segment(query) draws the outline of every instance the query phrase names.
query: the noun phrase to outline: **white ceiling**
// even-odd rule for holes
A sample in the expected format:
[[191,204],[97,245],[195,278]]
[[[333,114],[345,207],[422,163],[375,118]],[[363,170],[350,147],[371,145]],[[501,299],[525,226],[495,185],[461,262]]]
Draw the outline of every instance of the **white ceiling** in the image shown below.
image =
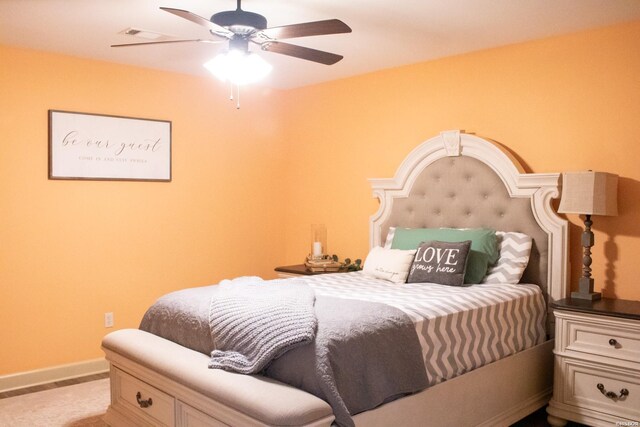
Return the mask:
[[[260,53],[274,68],[264,84],[277,88],[292,88],[451,55],[640,19],[640,0],[349,0],[243,0],[242,9],[265,15],[269,26],[276,26],[335,18],[342,20],[353,29],[353,33],[292,39],[288,42],[344,55],[344,59],[333,66],[328,66],[268,52]],[[202,65],[227,44],[184,43],[141,47],[111,48],[111,44],[143,41],[135,37],[117,34],[128,27],[152,31],[180,38],[210,38],[207,29],[160,10],[160,6],[185,9],[208,19],[215,12],[235,9],[236,2],[231,0],[0,0],[0,44],[20,46],[78,56],[196,75],[208,75]]]

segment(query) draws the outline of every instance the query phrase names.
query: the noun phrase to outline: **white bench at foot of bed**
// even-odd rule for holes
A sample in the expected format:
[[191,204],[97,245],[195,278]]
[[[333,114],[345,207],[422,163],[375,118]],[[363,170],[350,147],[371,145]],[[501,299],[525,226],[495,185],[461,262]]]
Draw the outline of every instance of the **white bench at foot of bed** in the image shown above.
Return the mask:
[[331,408],[326,402],[310,394],[295,388],[261,376],[236,374],[207,367],[210,357],[144,331],[126,328],[107,335],[102,342],[102,347],[111,366],[111,404],[104,419],[109,425],[121,427],[157,425],[176,426],[265,426],[269,425],[290,426],[329,426],[334,419]]
[[[259,375],[242,375],[207,368],[210,357],[141,330],[127,329],[111,333],[104,338],[102,347],[111,366],[111,404],[104,419],[110,426],[216,426],[330,426],[334,418],[330,406],[322,400],[306,392]],[[354,420],[357,426],[476,426],[507,426],[546,404],[551,394],[553,363],[552,351],[553,341],[547,342],[417,393],[355,416]]]

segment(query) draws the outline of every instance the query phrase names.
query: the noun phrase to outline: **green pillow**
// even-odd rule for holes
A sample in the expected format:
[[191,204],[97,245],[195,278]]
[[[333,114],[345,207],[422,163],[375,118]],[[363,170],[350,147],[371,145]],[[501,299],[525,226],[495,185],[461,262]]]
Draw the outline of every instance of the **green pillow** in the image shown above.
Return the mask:
[[489,265],[495,264],[499,257],[499,253],[495,231],[488,229],[484,229],[420,228],[416,229],[402,228],[396,228],[391,247],[393,249],[417,249],[420,244],[425,241],[463,242],[461,241],[471,240],[471,250],[469,255],[464,279],[464,283],[471,284],[479,284],[486,274]]

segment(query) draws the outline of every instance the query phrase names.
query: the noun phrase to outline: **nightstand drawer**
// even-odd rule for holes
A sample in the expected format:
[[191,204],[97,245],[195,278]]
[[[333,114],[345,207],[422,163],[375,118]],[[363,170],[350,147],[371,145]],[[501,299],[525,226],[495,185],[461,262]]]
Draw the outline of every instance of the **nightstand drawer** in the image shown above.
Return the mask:
[[173,426],[175,417],[175,401],[173,397],[138,379],[116,368],[115,375],[115,379],[116,383],[114,396],[112,396],[114,406],[120,406],[127,411],[136,415],[141,421],[140,425],[165,426]]
[[562,336],[561,350],[578,352],[618,359],[637,363],[640,367],[640,328],[638,323],[626,319],[598,316],[588,316],[582,315],[578,318],[570,314],[560,313],[556,317],[562,319],[564,330]]
[[561,362],[564,375],[564,384],[563,403],[609,414],[622,418],[635,421],[640,419],[640,375],[637,371],[605,367],[601,365],[573,359],[562,358]]

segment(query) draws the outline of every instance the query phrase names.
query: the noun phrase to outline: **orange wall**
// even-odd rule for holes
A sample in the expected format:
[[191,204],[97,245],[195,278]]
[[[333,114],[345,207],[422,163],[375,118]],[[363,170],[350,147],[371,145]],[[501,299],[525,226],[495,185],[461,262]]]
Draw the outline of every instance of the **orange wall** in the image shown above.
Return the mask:
[[[462,129],[499,141],[509,147],[532,172],[556,172],[588,169],[609,171],[620,175],[618,217],[594,217],[596,240],[593,269],[597,290],[606,285],[605,296],[640,300],[640,261],[640,214],[639,122],[640,111],[640,22],[499,48],[398,68],[300,89],[288,94],[287,131],[290,155],[287,160],[289,199],[296,209],[287,211],[287,261],[298,261],[308,252],[309,228],[312,223],[326,223],[330,250],[343,257],[365,257],[368,250],[368,217],[377,210],[378,202],[372,199],[367,177],[392,177],[403,158],[416,146],[443,130]],[[576,216],[569,216],[573,283],[579,278],[581,220]]]
[[[101,357],[100,340],[107,331],[103,324],[104,312],[114,311],[116,328],[136,327],[146,307],[163,293],[180,288],[215,283],[224,278],[245,274],[272,275],[273,267],[282,261],[285,247],[271,232],[280,227],[283,210],[280,193],[283,160],[280,104],[281,94],[248,89],[243,92],[243,107],[236,111],[224,86],[213,80],[0,46],[0,375]],[[54,109],[172,120],[173,178],[172,183],[72,181],[47,180],[47,109]]]
[[[620,217],[595,217],[594,276],[598,290],[606,283],[605,295],[640,300],[638,278],[640,178],[636,160],[640,154],[636,131],[640,109],[640,22],[619,26],[442,59],[285,92],[250,89],[243,93],[243,108],[238,111],[226,100],[227,88],[206,79],[0,46],[0,375],[100,357],[99,342],[108,329],[103,328],[103,313],[113,310],[117,327],[136,327],[146,307],[160,295],[172,290],[216,282],[223,278],[247,273],[273,277],[273,266],[301,262],[308,250],[311,223],[327,224],[329,251],[344,257],[365,257],[368,249],[368,217],[378,209],[366,178],[392,176],[400,162],[416,145],[445,129],[464,129],[500,141],[519,156],[532,173],[595,168],[620,174]],[[171,120],[173,125],[173,183],[51,181],[47,179],[47,109],[68,110]],[[580,220],[571,216],[572,276],[578,277]]]

